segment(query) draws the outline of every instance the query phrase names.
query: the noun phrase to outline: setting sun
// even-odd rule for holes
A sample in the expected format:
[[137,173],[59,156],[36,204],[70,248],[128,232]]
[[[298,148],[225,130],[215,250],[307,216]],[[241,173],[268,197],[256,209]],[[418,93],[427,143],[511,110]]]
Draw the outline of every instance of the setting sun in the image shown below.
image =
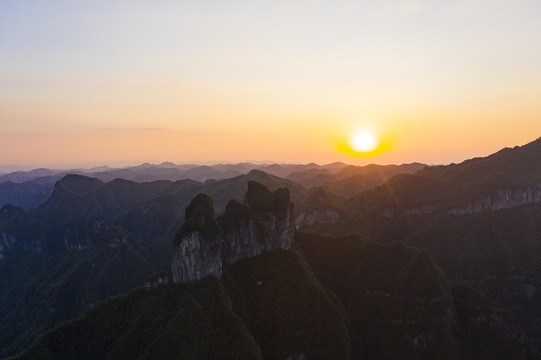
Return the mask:
[[359,152],[367,152],[372,151],[376,149],[378,145],[378,140],[376,136],[372,133],[368,132],[359,132],[354,135],[350,140],[350,145],[353,150]]

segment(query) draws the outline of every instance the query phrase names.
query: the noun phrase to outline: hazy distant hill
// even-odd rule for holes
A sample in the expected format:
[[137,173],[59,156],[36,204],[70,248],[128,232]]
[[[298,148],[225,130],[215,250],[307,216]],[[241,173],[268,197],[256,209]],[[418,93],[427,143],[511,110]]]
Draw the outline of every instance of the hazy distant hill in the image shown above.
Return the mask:
[[425,167],[425,164],[415,163],[410,164],[396,165],[387,165],[383,166],[379,165],[355,166],[349,165],[348,166],[315,168],[296,172],[289,174],[287,178],[304,186],[307,188],[324,186],[337,195],[345,196],[349,196],[357,194],[363,191],[371,189],[398,174],[411,174]]
[[342,163],[334,163],[322,166],[313,163],[304,165],[290,164],[254,164],[248,163],[204,165],[163,163],[158,165],[146,163],[137,166],[121,168],[110,168],[106,166],[88,169],[38,169],[30,171],[20,171],[0,175],[0,206],[8,203],[13,205],[20,206],[28,210],[33,209],[42,204],[53,192],[56,181],[69,174],[75,174],[97,178],[106,183],[118,178],[141,183],[163,180],[174,181],[186,179],[202,182],[209,180],[221,180],[248,174],[251,170],[259,170],[278,177],[287,178],[307,188],[324,185],[339,195],[347,196],[355,194],[380,184],[390,177],[399,173],[410,173],[426,166],[422,164],[389,165],[385,166],[370,165],[363,167],[352,166]]
[[231,164],[199,165],[190,164],[178,165],[171,163],[164,163],[157,165],[145,163],[137,166],[115,169],[106,166],[88,169],[57,170],[43,169],[38,169],[30,171],[20,171],[0,175],[0,205],[9,204],[20,206],[28,210],[33,209],[45,202],[54,190],[54,184],[63,177],[69,174],[77,174],[97,178],[106,183],[118,178],[142,183],[162,180],[175,181],[186,179],[202,182],[212,179],[217,180],[226,179],[248,174],[251,170],[260,170],[272,175],[283,177],[293,172],[308,169],[339,169],[347,164],[337,163],[321,166],[315,164],[301,165],[279,164],[263,165],[247,163]]
[[48,199],[52,192],[54,187],[54,183],[62,177],[60,176],[46,176],[48,177],[39,178],[35,180],[30,180],[20,183],[8,181],[0,183],[0,207],[6,204],[10,204],[23,207],[28,210],[33,209]]

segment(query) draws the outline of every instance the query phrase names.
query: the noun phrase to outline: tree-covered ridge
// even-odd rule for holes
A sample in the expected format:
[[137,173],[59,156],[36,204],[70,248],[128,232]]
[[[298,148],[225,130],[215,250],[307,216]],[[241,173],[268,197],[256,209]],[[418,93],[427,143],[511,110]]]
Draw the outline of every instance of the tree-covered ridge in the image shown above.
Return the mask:
[[16,359],[173,359],[278,359],[303,357],[313,359],[348,359],[351,355],[350,337],[344,314],[317,280],[299,255],[293,252],[277,251],[256,258],[246,259],[228,267],[223,281],[210,277],[197,282],[182,284],[171,284],[154,289],[136,289],[128,294],[111,298],[74,320],[61,324],[51,331],[40,336],[32,346]]

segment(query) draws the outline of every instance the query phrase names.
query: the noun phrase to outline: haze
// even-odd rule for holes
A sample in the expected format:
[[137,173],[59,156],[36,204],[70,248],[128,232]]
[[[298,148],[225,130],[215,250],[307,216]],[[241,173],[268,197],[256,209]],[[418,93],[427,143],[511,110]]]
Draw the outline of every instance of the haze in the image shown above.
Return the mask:
[[[4,1],[0,2],[0,163],[30,166],[68,166],[171,161],[176,162],[243,161],[383,163],[411,162],[446,163],[489,154],[511,144],[524,144],[541,136],[541,3],[534,1],[276,1],[272,2],[216,1],[197,2],[179,1]],[[390,146],[370,157],[356,157],[341,148],[356,131],[371,131]]]

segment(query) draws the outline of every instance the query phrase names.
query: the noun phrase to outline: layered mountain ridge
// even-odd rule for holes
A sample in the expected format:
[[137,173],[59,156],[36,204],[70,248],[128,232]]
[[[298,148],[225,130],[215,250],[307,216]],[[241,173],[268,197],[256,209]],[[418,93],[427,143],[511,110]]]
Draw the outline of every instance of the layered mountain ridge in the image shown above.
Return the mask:
[[[228,179],[200,181],[188,180],[139,183],[122,179],[105,181],[75,174],[60,179],[49,199],[31,212],[7,204],[0,212],[1,246],[0,285],[0,356],[12,355],[28,346],[36,335],[65,320],[82,316],[40,337],[22,358],[73,358],[88,351],[88,358],[165,358],[176,353],[182,358],[211,358],[221,352],[224,358],[233,358],[224,343],[249,358],[432,359],[538,359],[541,346],[541,262],[541,203],[539,199],[541,138],[527,145],[503,150],[490,156],[441,167],[427,167],[417,164],[398,167],[346,167],[344,163],[322,169],[314,164],[295,168],[271,167],[289,180],[257,170]],[[100,303],[109,296],[124,293],[142,285],[144,279],[156,279],[149,287]],[[103,340],[123,338],[113,350]],[[384,174],[369,181],[369,168]],[[81,348],[81,338],[72,334],[83,333],[89,347]],[[153,166],[147,163],[139,169],[152,172]],[[162,303],[163,313],[152,309]],[[186,338],[176,345],[180,332]],[[231,340],[237,336],[246,347]],[[290,180],[299,178],[305,187]]]
[[[355,236],[333,238],[322,235],[297,233],[293,243],[289,231],[279,226],[268,228],[264,224],[255,240],[273,247],[256,247],[262,252],[240,250],[247,255],[223,262],[224,232],[214,214],[211,197],[198,193],[187,208],[185,221],[178,231],[172,263],[173,283],[141,289],[109,300],[73,321],[65,323],[43,335],[16,359],[44,358],[82,359],[127,357],[141,359],[179,357],[187,358],[306,359],[359,359],[368,358],[455,359],[468,358],[475,348],[480,358],[507,358],[540,359],[513,316],[498,304],[490,303],[474,290],[450,285],[426,252],[399,244],[379,245]],[[292,207],[286,190],[280,189],[272,192],[259,183],[249,183],[245,199],[244,211],[226,212],[227,224],[241,225],[253,220],[256,228],[260,219],[284,217],[290,229],[293,221],[287,214]],[[277,234],[287,235],[286,242],[272,243]],[[242,248],[254,246],[249,240],[234,243]],[[111,344],[107,339],[122,339]]]

